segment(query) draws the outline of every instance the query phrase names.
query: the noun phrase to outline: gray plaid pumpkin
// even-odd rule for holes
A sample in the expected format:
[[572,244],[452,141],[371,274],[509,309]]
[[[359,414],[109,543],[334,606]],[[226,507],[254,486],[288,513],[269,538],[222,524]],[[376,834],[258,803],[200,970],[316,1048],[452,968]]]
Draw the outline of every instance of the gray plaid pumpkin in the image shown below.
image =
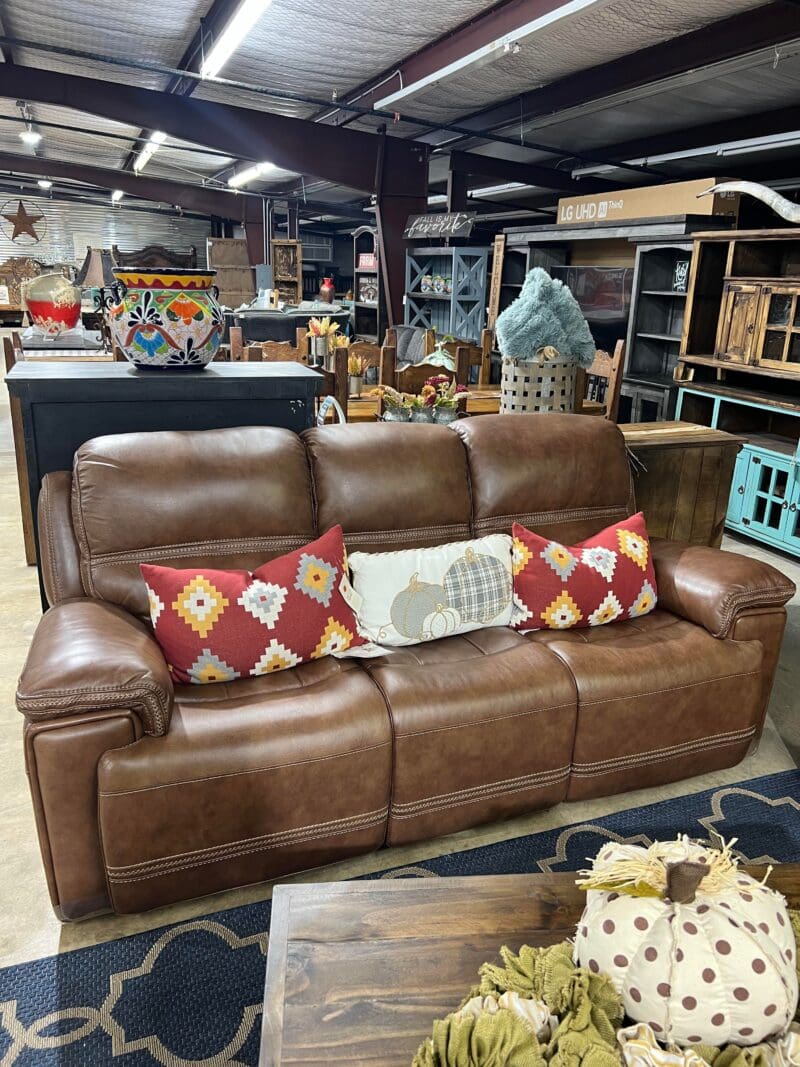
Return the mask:
[[417,640],[423,640],[426,619],[447,604],[446,592],[441,585],[420,581],[417,572],[411,576],[408,586],[396,595],[390,609],[391,622],[397,631],[403,636]]
[[453,562],[446,572],[442,584],[447,596],[447,603],[459,612],[462,622],[489,623],[508,608],[512,595],[512,581],[510,572],[500,559],[494,556],[476,552],[468,547],[463,555]]

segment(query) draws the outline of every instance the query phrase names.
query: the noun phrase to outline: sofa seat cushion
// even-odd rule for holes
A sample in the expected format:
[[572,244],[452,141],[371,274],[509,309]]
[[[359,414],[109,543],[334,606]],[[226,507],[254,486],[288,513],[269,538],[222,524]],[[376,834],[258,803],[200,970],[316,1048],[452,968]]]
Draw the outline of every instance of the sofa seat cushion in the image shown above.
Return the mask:
[[383,658],[368,661],[365,667],[382,691],[392,718],[394,737],[394,773],[388,839],[391,845],[427,838],[559,803],[565,796],[574,735],[576,711],[575,685],[569,670],[549,649],[534,646],[508,628],[490,628],[398,650]]
[[578,720],[568,799],[583,799],[670,782],[734,765],[747,754],[760,728],[762,644],[754,640],[738,641],[714,639],[706,630],[658,608],[649,615],[604,626],[566,632],[538,631],[526,635],[529,641],[557,655],[573,675],[578,691]]
[[383,697],[367,674],[354,662],[327,658],[274,674],[211,686],[178,686],[170,729],[166,737],[148,738],[106,753],[98,765],[99,816],[109,888],[116,911],[133,912],[327,863],[378,847],[384,842],[390,786],[391,729]]

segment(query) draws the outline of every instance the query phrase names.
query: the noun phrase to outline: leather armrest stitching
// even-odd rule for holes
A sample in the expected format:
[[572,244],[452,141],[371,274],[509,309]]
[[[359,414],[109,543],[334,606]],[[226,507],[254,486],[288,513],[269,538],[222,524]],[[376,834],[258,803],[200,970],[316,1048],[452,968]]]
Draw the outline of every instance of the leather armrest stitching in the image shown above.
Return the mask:
[[[156,686],[141,685],[125,690],[110,686],[102,686],[70,690],[52,690],[40,697],[26,696],[18,691],[16,699],[20,712],[33,721],[41,721],[75,712],[85,712],[107,707],[140,709],[144,711],[143,719],[145,723],[154,725],[156,735],[163,735],[166,731],[166,711],[163,698],[163,690]],[[47,713],[55,709],[54,715]]]
[[753,588],[728,594],[723,603],[722,623],[718,630],[711,633],[713,637],[724,638],[728,634],[735,614],[743,607],[752,607],[781,605],[787,602],[795,592],[793,583],[790,587],[776,588],[772,585]]
[[[60,579],[56,555],[53,548],[52,519],[50,504],[50,490],[48,481],[45,477],[41,486],[42,506],[44,511],[47,536],[47,555],[50,573],[52,578],[55,602],[62,600]],[[41,550],[41,538],[40,540],[40,552]]]

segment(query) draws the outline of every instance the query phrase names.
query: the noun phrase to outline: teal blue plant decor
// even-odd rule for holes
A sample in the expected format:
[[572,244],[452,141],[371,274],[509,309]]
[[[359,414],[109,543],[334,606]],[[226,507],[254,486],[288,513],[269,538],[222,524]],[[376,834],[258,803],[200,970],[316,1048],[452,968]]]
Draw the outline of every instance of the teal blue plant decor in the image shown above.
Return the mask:
[[532,361],[543,354],[547,358],[553,358],[556,354],[585,368],[592,364],[596,347],[587,323],[573,294],[561,281],[553,279],[543,268],[535,268],[528,273],[518,298],[498,316],[495,335],[503,357]]

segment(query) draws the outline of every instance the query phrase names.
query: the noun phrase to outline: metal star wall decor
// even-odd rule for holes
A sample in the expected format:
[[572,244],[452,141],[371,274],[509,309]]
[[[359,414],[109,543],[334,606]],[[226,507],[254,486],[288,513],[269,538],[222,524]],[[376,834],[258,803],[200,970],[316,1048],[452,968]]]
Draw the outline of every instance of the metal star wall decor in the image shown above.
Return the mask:
[[17,210],[12,214],[9,209],[13,207],[14,201],[9,201],[2,208],[2,218],[13,225],[13,231],[9,235],[7,226],[2,227],[3,233],[13,242],[23,235],[32,238],[33,242],[39,242],[45,234],[37,232],[35,224],[44,221],[45,217],[40,214],[29,213],[24,202],[20,199],[17,203]]

